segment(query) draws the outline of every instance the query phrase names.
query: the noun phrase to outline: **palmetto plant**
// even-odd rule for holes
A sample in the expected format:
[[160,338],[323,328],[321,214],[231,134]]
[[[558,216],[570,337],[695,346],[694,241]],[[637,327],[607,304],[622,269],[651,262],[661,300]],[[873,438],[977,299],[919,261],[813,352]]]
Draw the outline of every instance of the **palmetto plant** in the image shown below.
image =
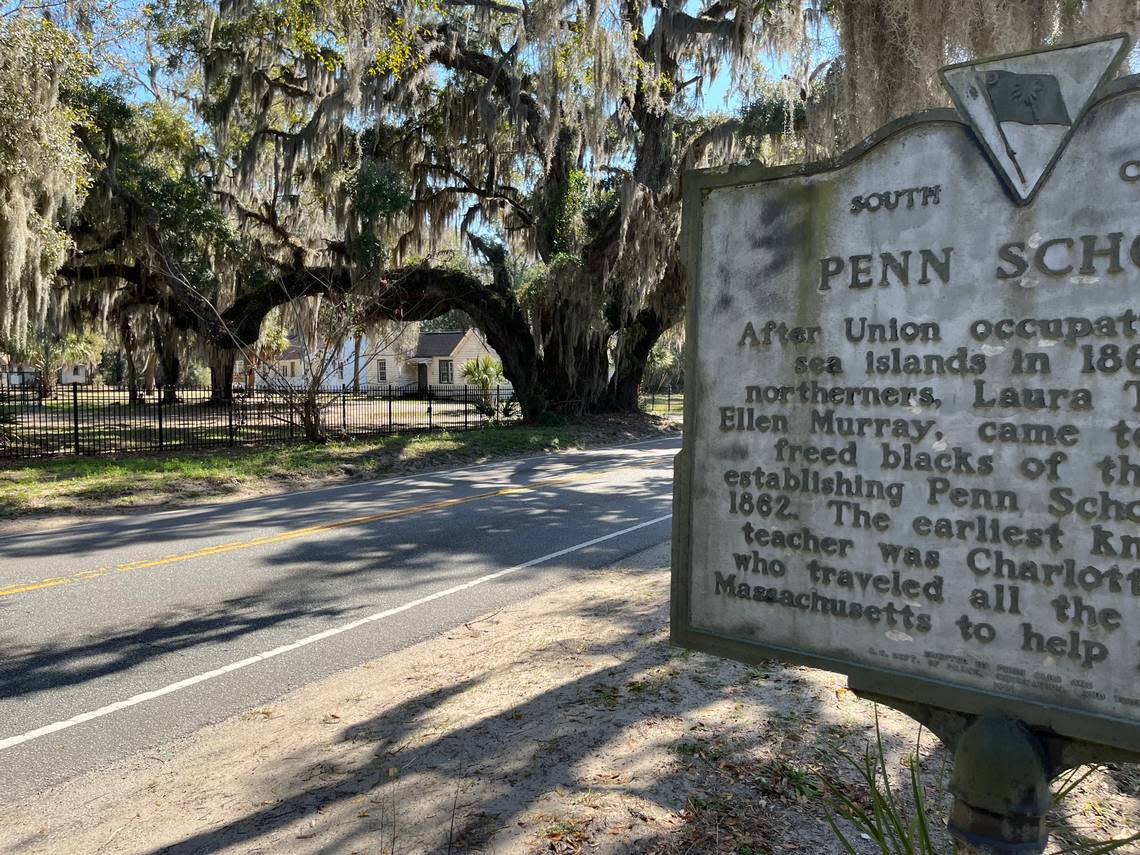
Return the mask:
[[501,363],[497,359],[484,355],[466,363],[461,369],[460,374],[464,381],[478,389],[482,406],[493,412],[492,388],[502,382],[504,376]]

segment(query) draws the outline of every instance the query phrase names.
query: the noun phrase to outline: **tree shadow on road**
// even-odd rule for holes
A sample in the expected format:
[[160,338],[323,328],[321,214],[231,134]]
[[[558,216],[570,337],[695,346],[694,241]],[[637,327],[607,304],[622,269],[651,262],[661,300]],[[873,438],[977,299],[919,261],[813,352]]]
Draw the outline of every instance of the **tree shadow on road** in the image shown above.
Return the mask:
[[344,608],[293,597],[273,599],[270,592],[228,599],[208,608],[193,608],[157,615],[143,624],[119,628],[112,634],[64,638],[46,644],[29,645],[10,640],[0,640],[4,655],[0,665],[0,699],[29,697],[41,692],[82,684],[109,675],[120,675],[165,655],[238,640],[252,633],[316,619],[332,619],[344,614]]
[[[95,553],[109,545],[168,548],[170,543],[187,543],[193,549],[197,540],[231,537],[253,529],[262,535],[264,530],[304,528],[342,516],[383,510],[383,502],[395,496],[403,503],[413,504],[496,486],[519,486],[536,478],[544,464],[571,460],[566,453],[538,450],[535,456],[486,462],[479,459],[454,461],[466,478],[458,479],[456,469],[401,473],[377,470],[376,449],[364,447],[357,451],[345,451],[342,464],[349,480],[314,487],[299,480],[291,491],[289,479],[279,479],[281,493],[190,507],[172,507],[168,501],[176,495],[131,507],[124,515],[88,522],[73,522],[63,529],[0,533],[0,559],[24,559]],[[600,448],[572,453],[601,465],[617,463],[635,453],[625,448]],[[400,458],[412,437],[395,436],[383,447],[384,466]],[[141,482],[127,471],[120,480],[121,491],[138,491]],[[219,496],[228,495],[242,487],[231,479],[218,479]],[[93,458],[76,463],[88,467],[104,464],[114,469],[118,462]],[[480,478],[477,470],[494,463],[495,478]],[[17,499],[0,497],[0,512],[15,505]],[[98,492],[105,487],[89,487],[92,506],[99,505]],[[211,498],[209,490],[193,497],[199,504]],[[286,456],[291,447],[284,447],[279,453]],[[437,466],[448,464],[443,454]],[[169,512],[158,516],[145,512]]]
[[[670,514],[672,501],[657,482],[645,485],[616,484],[606,487],[607,499],[601,503],[596,486],[581,484],[562,485],[421,512],[417,515],[352,529],[351,536],[338,538],[332,550],[327,540],[295,541],[264,557],[264,563],[281,571],[279,577],[282,587],[308,586],[317,591],[352,580],[354,589],[374,598],[423,591],[425,579],[440,587],[469,581],[481,565],[489,572],[531,558]],[[573,561],[590,565],[613,560],[616,543],[581,550]],[[542,575],[541,567],[530,575]]]

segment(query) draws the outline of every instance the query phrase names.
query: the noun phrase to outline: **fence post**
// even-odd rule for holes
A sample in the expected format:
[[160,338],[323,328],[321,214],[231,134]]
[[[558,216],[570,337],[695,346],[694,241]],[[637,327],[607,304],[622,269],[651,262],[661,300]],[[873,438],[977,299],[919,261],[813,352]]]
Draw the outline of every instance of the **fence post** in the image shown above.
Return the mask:
[[393,426],[392,409],[393,403],[393,391],[392,386],[390,383],[388,386],[387,400],[388,406],[388,433],[392,433]]
[[464,404],[463,408],[464,418],[464,430],[468,430],[468,385],[464,384]]
[[432,388],[429,384],[427,391],[428,405],[427,416],[428,414],[428,425],[429,433],[433,428],[432,397]]
[[73,428],[74,454],[78,456],[81,454],[78,403],[78,384],[72,384],[72,396]]
[[347,434],[347,386],[342,383],[342,433]]
[[231,393],[227,408],[228,420],[227,430],[228,436],[228,443],[231,448],[235,445],[234,408],[236,401],[235,396]]
[[163,403],[164,394],[161,385],[157,391],[157,407],[158,449],[161,451],[164,447]]

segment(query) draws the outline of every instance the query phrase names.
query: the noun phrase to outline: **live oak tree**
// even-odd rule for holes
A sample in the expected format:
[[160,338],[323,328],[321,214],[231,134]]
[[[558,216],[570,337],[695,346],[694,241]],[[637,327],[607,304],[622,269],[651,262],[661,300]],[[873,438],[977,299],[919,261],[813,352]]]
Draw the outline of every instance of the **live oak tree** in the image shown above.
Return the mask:
[[[652,345],[683,316],[684,299],[678,242],[681,174],[685,168],[728,160],[747,143],[772,158],[828,154],[893,115],[943,100],[932,71],[953,58],[1081,34],[1102,24],[1106,15],[1063,3],[935,4],[850,0],[822,6],[763,2],[566,2],[538,4],[477,0],[375,4],[360,0],[318,5],[299,1],[286,4],[234,3],[187,17],[188,6],[169,6],[183,61],[193,58],[218,149],[230,152],[218,186],[276,264],[306,271],[308,289],[361,290],[372,295],[377,315],[422,321],[461,308],[486,331],[530,419],[554,409],[632,408]],[[752,103],[785,108],[724,119],[701,112],[699,98],[707,81],[722,73],[746,95],[755,79],[751,56],[765,46],[780,56],[789,69],[782,96]],[[423,263],[393,267],[427,251],[449,228],[470,234],[491,275]],[[815,64],[825,17],[839,34],[840,53],[831,63]],[[754,147],[757,139],[798,139],[796,146]],[[388,205],[374,211],[366,193],[377,190]],[[1116,3],[1116,18],[1127,25],[1125,3]]]
[[[84,205],[71,220],[69,231],[75,247],[58,272],[67,315],[103,318],[116,329],[131,364],[136,346],[153,347],[168,385],[179,380],[179,341],[187,331],[200,342],[210,357],[233,350],[229,324],[219,313],[234,300],[241,278],[264,276],[257,264],[245,262],[237,231],[210,194],[211,174],[190,118],[175,107],[161,102],[133,104],[114,85],[88,85],[74,95],[89,119],[75,131],[92,169],[92,188]],[[246,344],[255,343],[261,317],[251,328]]]
[[[428,320],[462,309],[487,333],[529,419],[549,409],[631,408],[652,346],[684,313],[678,241],[680,177],[685,168],[744,156],[773,161],[825,157],[895,115],[946,101],[932,72],[941,64],[973,55],[1136,26],[1133,3],[997,2],[838,0],[829,3],[636,1],[536,3],[489,0],[284,2],[164,0],[146,7],[150,49],[141,72],[152,98],[87,85],[70,102],[37,96],[74,113],[69,120],[95,181],[87,202],[68,230],[76,248],[62,269],[70,310],[112,316],[149,312],[172,337],[190,330],[210,351],[218,395],[228,395],[235,354],[255,346],[262,320],[272,308],[321,294],[366,299],[366,318]],[[701,94],[720,75],[747,104],[736,117],[714,116],[703,108]],[[448,233],[466,234],[482,265],[436,252]],[[755,55],[761,49],[778,58],[784,74],[761,90]],[[56,192],[44,221],[55,219],[83,195],[80,169],[71,194]],[[44,300],[43,278],[20,285],[35,300]],[[8,285],[0,324],[18,315]],[[33,243],[26,228],[17,232],[25,255]],[[826,56],[832,30],[840,50]]]
[[[235,339],[249,339],[241,324],[281,302],[332,291],[372,294],[377,316],[423,321],[460,308],[488,334],[529,418],[548,409],[631,408],[648,353],[661,333],[679,320],[684,306],[678,255],[680,170],[730,154],[740,123],[700,116],[697,98],[703,84],[722,67],[743,71],[764,27],[764,3],[718,3],[686,12],[684,4],[612,3],[515,4],[462,0],[438,4],[298,3],[160,3],[152,7],[152,22],[176,76],[210,130],[211,192],[238,224],[242,247],[270,273],[254,292],[244,288],[222,312]],[[431,248],[448,229],[468,233],[489,266],[483,274],[435,263]]]
[[[130,313],[152,305],[168,331],[193,329],[210,347],[219,395],[228,394],[235,351],[252,346],[263,315],[275,306],[323,293],[372,293],[376,316],[423,321],[459,309],[474,317],[501,354],[528,418],[550,409],[632,408],[649,351],[661,333],[679,320],[684,305],[677,248],[680,170],[731,150],[740,122],[703,119],[694,108],[704,77],[744,58],[760,30],[762,6],[717,4],[697,14],[638,3],[612,6],[488,7],[480,2],[397,10],[356,1],[332,5],[235,3],[219,11],[200,3],[150,6],[152,28],[166,58],[166,97],[142,108],[103,86],[84,92],[93,121],[78,132],[99,189],[73,229],[79,252],[61,271],[82,310],[122,317],[122,340],[133,341]],[[474,226],[499,231],[507,245],[471,234],[491,273],[408,260],[452,228],[464,233]],[[182,117],[170,102],[190,104],[193,118]],[[203,125],[211,132],[202,140],[188,128]],[[515,40],[505,51],[503,32]]]
[[[161,103],[132,107],[108,84],[95,84],[95,75],[114,73],[124,62],[109,49],[127,30],[111,6],[74,2],[10,4],[0,18],[0,348],[13,356],[27,349],[28,340],[56,342],[86,330],[116,332],[132,367],[134,346],[142,337],[162,357],[167,376],[177,376],[180,336],[165,308],[179,315],[183,329],[191,327],[184,306],[191,301],[149,288],[162,268],[174,269],[190,240],[214,253],[224,244],[222,216],[194,200],[194,179],[177,142],[187,123],[168,114]],[[209,265],[196,264],[199,281],[210,278],[201,273]]]

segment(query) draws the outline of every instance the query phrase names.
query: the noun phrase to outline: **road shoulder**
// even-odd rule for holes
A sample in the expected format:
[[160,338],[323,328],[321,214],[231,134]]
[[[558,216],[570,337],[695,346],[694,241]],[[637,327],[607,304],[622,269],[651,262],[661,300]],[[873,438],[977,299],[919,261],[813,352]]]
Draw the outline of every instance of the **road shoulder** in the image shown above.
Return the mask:
[[198,507],[204,503],[222,505],[307,491],[519,460],[576,451],[613,448],[679,437],[679,420],[643,414],[586,417],[559,427],[518,426],[467,431],[396,435],[324,445],[302,444],[162,454],[59,458],[25,461],[0,461],[0,536],[61,528],[113,518]]

